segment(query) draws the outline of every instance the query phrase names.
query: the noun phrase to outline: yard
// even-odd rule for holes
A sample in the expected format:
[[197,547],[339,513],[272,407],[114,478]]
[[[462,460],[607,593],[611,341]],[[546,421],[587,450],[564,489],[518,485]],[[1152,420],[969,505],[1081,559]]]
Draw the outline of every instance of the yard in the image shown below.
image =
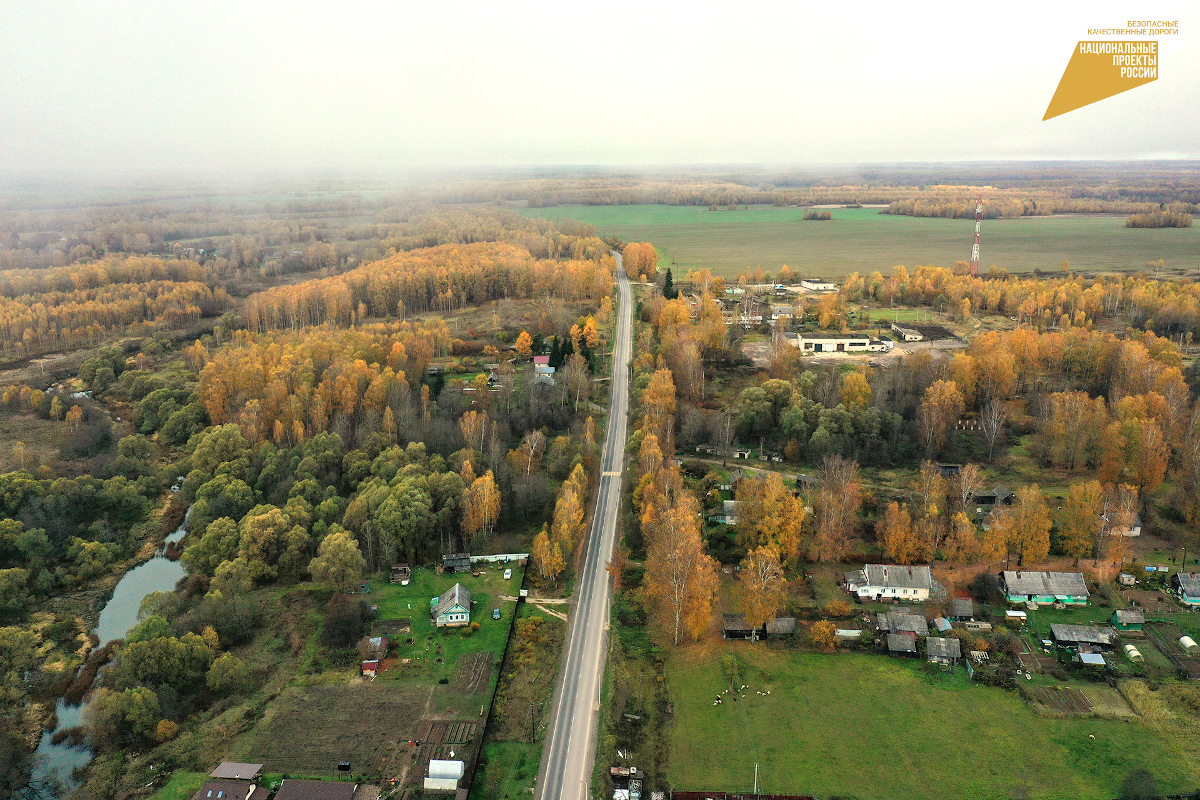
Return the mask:
[[668,680],[675,709],[668,772],[675,790],[750,790],[757,762],[759,791],[854,796],[864,800],[941,797],[1008,798],[1023,788],[1029,797],[1110,798],[1130,771],[1141,766],[1153,772],[1163,790],[1191,790],[1200,772],[1178,743],[1137,722],[1088,718],[1078,719],[1038,717],[1015,692],[968,684],[961,669],[952,676],[926,676],[915,661],[898,661],[879,656],[847,654],[828,656],[737,645],[736,650],[745,660],[743,699],[714,706],[713,699],[728,685],[718,659],[730,646],[681,651],[668,665]]

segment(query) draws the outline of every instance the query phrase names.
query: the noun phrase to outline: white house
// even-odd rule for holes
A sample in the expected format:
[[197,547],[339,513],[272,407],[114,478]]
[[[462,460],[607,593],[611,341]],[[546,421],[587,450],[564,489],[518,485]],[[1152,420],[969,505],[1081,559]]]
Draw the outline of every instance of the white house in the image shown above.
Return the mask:
[[470,591],[460,584],[456,584],[436,599],[432,612],[437,627],[454,627],[465,626],[470,623],[471,601]]
[[861,598],[875,601],[882,600],[897,600],[920,601],[929,600],[933,582],[929,566],[916,565],[912,566],[867,564],[861,571],[845,573],[847,591]]

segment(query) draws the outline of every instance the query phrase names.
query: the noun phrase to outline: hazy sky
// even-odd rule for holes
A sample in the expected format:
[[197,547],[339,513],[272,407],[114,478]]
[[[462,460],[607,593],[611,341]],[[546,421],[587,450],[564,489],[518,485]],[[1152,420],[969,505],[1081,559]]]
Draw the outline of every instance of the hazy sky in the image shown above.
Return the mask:
[[[0,169],[309,169],[456,165],[765,163],[1094,158],[1200,157],[1200,37],[1195,3],[1088,2],[1060,12],[1052,2],[897,3],[611,2],[264,2],[224,0],[178,3],[131,0],[0,0]],[[1041,119],[1074,46],[1090,27],[1123,25],[1128,18],[1181,19],[1183,45],[1162,58],[1158,81],[1046,122]]]

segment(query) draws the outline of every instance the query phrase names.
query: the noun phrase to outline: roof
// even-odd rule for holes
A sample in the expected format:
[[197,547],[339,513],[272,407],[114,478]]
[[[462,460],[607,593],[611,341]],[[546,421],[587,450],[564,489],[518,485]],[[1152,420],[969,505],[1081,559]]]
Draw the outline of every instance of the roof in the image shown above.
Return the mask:
[[1108,626],[1092,626],[1052,623],[1050,627],[1053,638],[1057,641],[1086,644],[1116,645],[1118,637],[1114,629]]
[[738,512],[739,501],[733,500],[723,500],[722,511],[727,516],[736,516]]
[[907,632],[926,637],[929,633],[928,624],[924,616],[908,611],[890,611],[877,613],[878,630],[894,633]]
[[219,779],[206,781],[192,796],[192,800],[266,800],[270,794],[269,790],[264,787],[256,787],[244,780]]
[[1116,621],[1120,624],[1143,624],[1145,621],[1145,615],[1143,611],[1139,610],[1131,610],[1120,609],[1115,612]]
[[453,606],[458,605],[469,612],[471,607],[471,592],[459,583],[457,583],[438,598],[438,602],[433,611],[434,616],[438,617],[450,610]]
[[932,585],[932,580],[929,566],[916,565],[910,566],[867,564],[863,569],[867,586],[876,586],[889,588],[914,589],[930,589]]
[[723,614],[723,630],[728,631],[746,631],[748,632],[752,630],[751,626],[746,622],[742,614]]
[[955,617],[969,617],[973,616],[973,601],[969,598],[953,598],[951,601],[951,615]]
[[906,634],[889,634],[887,637],[888,650],[892,652],[899,652],[916,653],[917,649],[915,639],[912,635]]
[[926,640],[927,654],[930,657],[943,658],[957,658],[961,657],[961,642],[956,638],[943,638],[931,637]]
[[868,341],[872,338],[869,334],[845,333],[806,333],[798,335],[804,340],[811,340],[815,341],[826,340],[861,340]]
[[276,795],[274,800],[353,800],[356,784],[343,782],[285,779]]
[[1089,653],[1080,654],[1080,661],[1085,664],[1104,666],[1105,662],[1103,656],[1099,654]]
[[780,617],[767,621],[766,626],[767,634],[791,634],[795,633],[796,627],[796,621],[794,617]]
[[260,774],[265,764],[256,764],[236,762],[222,762],[209,774],[212,779],[229,779],[252,780]]
[[1032,595],[1068,597],[1073,596],[1088,596],[1088,591],[1082,573],[1078,572],[1051,572],[1003,571],[1002,576],[1008,595]]
[[434,778],[451,778],[456,780],[463,777],[465,770],[465,765],[463,761],[459,760],[443,760],[433,759],[429,761],[428,770],[428,776]]
[[1200,596],[1200,573],[1193,572],[1189,573],[1184,573],[1180,572],[1175,575],[1183,592],[1190,596]]
[[939,632],[944,632],[951,629],[952,625],[948,619],[941,617],[937,617],[934,621],[936,627]]

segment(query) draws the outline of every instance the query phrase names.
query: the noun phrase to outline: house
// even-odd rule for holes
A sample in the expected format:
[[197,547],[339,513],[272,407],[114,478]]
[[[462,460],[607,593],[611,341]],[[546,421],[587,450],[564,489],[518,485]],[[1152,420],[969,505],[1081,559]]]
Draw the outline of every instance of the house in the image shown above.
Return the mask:
[[361,662],[361,669],[363,674],[372,677],[378,672],[379,662],[386,658],[390,641],[388,633],[377,636],[368,638],[363,653],[363,658]]
[[408,585],[411,575],[411,567],[406,563],[392,564],[390,583],[395,584]]
[[914,609],[902,609],[898,611],[881,612],[876,615],[878,632],[894,634],[901,633],[908,633],[917,636],[925,637],[929,635],[928,623],[924,616],[919,613]]
[[766,631],[768,636],[777,636],[794,635],[796,630],[796,621],[794,617],[780,617],[768,621],[766,624]]
[[1118,633],[1111,627],[1052,623],[1050,627],[1051,631],[1051,639],[1056,645],[1075,649],[1081,652],[1092,652],[1096,650],[1110,650],[1116,647],[1118,640]]
[[1130,587],[1134,586],[1136,582],[1134,576],[1128,573],[1120,573],[1118,577],[1118,585]]
[[902,327],[896,323],[891,323],[891,330],[895,333],[905,342],[910,342],[921,341],[923,337],[919,331],[909,328]]
[[958,476],[961,470],[962,465],[954,463],[937,463],[937,468],[942,477],[949,478],[954,478]]
[[1117,609],[1110,620],[1117,630],[1126,631],[1141,631],[1145,622],[1145,615],[1143,611],[1131,609]]
[[901,634],[888,634],[886,638],[887,647],[889,654],[895,654],[904,656],[917,654],[916,637],[908,633]]
[[738,520],[738,501],[732,500],[724,500],[722,503],[722,509],[716,516],[718,521],[728,525],[736,525]]
[[1014,497],[1013,493],[1006,488],[1003,484],[997,484],[996,486],[985,492],[975,495],[975,503],[980,506],[1011,505],[1013,501]]
[[728,639],[751,639],[755,633],[753,628],[746,622],[743,615],[739,614],[723,614],[723,638]]
[[864,353],[869,351],[871,338],[868,334],[814,333],[800,333],[793,339],[788,338],[789,342],[805,353],[832,353],[837,352],[852,353],[856,352]]
[[1089,594],[1082,573],[1076,572],[1035,572],[1034,571],[1003,571],[1000,575],[1000,586],[1008,601],[1015,603],[1033,602],[1046,603],[1087,604]]
[[256,781],[261,778],[264,764],[254,764],[238,762],[221,762],[210,774],[210,778],[216,779],[233,780]]
[[1117,536],[1135,537],[1140,536],[1142,529],[1142,523],[1139,516],[1135,514],[1123,521],[1115,515],[1111,521],[1107,516],[1101,515],[1102,525],[1102,535]]
[[973,599],[969,598],[953,598],[951,601],[950,618],[957,621],[968,621],[974,619]]
[[271,793],[267,788],[256,785],[247,781],[237,780],[208,780],[192,796],[191,800],[267,800]]
[[961,657],[961,644],[959,639],[951,637],[943,638],[931,637],[926,640],[927,657],[928,661],[948,664],[955,665]]
[[1172,576],[1171,581],[1172,590],[1183,604],[1190,606],[1200,605],[1200,573],[1184,573],[1180,572]]
[[861,598],[875,601],[888,600],[923,601],[929,599],[933,583],[929,566],[908,566],[867,564],[861,571],[845,573],[847,591]]
[[436,599],[436,603],[431,611],[437,627],[456,627],[465,626],[470,623],[471,603],[471,592],[460,584],[456,584]]
[[458,785],[465,772],[465,766],[464,761],[431,759],[429,764],[423,787],[426,792],[444,792],[453,793],[458,791]]
[[353,800],[358,784],[341,781],[325,781],[290,779],[283,780],[274,800]]
[[450,572],[470,572],[472,562],[470,553],[458,553],[460,554],[443,555],[443,571]]

